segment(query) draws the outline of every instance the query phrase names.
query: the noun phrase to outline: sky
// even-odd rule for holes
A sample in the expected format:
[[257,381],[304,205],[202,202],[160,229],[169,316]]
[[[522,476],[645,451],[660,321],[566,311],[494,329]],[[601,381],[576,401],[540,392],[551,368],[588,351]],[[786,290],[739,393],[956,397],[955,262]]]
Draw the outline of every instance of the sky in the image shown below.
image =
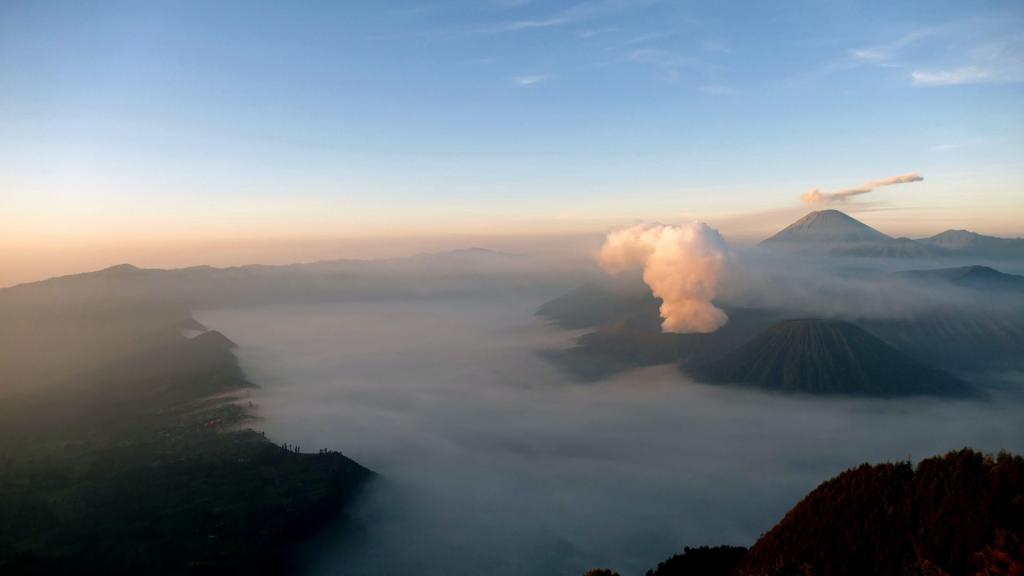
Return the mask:
[[[1010,2],[675,2],[647,0],[585,0],[574,2],[440,0],[433,2],[0,2],[0,285],[127,260],[154,265],[221,264],[375,253],[382,239],[403,239],[402,250],[435,242],[487,244],[488,238],[567,236],[596,233],[635,220],[706,220],[729,237],[756,239],[827,202],[891,234],[925,236],[952,227],[1010,236],[1024,234],[1024,4]],[[903,175],[920,177],[853,195],[841,194]]]

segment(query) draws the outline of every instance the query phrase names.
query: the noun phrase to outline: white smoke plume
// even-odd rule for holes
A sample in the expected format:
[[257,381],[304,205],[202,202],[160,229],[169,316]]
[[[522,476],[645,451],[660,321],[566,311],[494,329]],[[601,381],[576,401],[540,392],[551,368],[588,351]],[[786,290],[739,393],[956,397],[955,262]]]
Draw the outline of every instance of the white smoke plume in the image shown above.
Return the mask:
[[830,193],[822,192],[818,189],[814,189],[802,195],[801,198],[804,202],[815,204],[829,204],[844,203],[850,198],[854,196],[870,193],[876,188],[893,185],[922,181],[923,177],[916,173],[910,173],[871,181],[858,188],[845,189]]
[[643,268],[643,279],[654,295],[663,301],[660,310],[663,331],[682,333],[699,332],[703,333],[714,332],[728,321],[727,315],[712,303],[728,257],[728,247],[718,231],[701,222],[692,222],[679,225],[641,224],[611,232],[607,236],[600,252],[600,263],[607,272],[615,273],[638,266]]

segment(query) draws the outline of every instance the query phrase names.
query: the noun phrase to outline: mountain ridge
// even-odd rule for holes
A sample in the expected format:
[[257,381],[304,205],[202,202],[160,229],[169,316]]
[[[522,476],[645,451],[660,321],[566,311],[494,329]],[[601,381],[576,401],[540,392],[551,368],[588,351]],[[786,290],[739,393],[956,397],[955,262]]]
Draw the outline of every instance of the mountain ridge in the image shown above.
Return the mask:
[[927,238],[915,239],[904,237],[892,237],[838,210],[828,209],[810,212],[773,235],[760,242],[760,246],[791,251],[823,252],[832,255],[843,256],[899,258],[948,257],[969,257],[988,259],[1024,258],[1024,239],[988,236],[962,229],[951,229]]
[[895,273],[896,276],[919,282],[943,282],[958,287],[985,290],[1018,292],[1016,291],[1024,291],[1024,276],[1009,274],[988,266],[980,265],[971,265],[967,266],[945,268],[914,270],[909,270]]

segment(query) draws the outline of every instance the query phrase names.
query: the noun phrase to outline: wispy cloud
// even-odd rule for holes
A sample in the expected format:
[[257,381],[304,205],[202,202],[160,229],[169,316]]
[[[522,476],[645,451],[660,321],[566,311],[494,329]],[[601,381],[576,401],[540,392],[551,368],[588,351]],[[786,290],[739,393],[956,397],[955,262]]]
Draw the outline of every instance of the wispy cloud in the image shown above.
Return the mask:
[[732,54],[732,49],[729,45],[722,41],[714,40],[706,40],[701,42],[701,49],[706,52],[720,54]]
[[522,20],[514,21],[502,24],[490,29],[492,31],[503,32],[510,32],[541,28],[558,27],[573,21],[571,19],[559,17],[552,18],[535,20]]
[[491,0],[491,4],[499,8],[508,9],[515,8],[519,8],[531,2],[528,0]]
[[1024,82],[1024,34],[1020,34],[1021,19],[1009,18],[980,17],[916,30],[905,34],[889,42],[849,50],[844,61],[835,66],[842,68],[866,66],[907,69],[907,78],[916,86],[946,86],[988,83]]
[[716,85],[704,85],[699,87],[699,90],[709,95],[722,96],[730,96],[738,94],[737,90],[728,86],[714,84]]
[[860,187],[843,189],[830,193],[821,191],[817,189],[813,189],[801,196],[802,201],[812,204],[841,204],[856,196],[867,194],[880,187],[923,181],[923,177],[916,173],[908,173],[882,179],[870,181]]
[[545,17],[515,20],[486,27],[480,32],[489,33],[512,32],[559,27],[577,23],[609,15],[650,3],[654,0],[590,0],[573,5]]
[[911,75],[914,85],[939,86],[982,83],[994,81],[993,70],[970,66],[958,68],[942,70],[914,70]]
[[676,33],[672,31],[665,31],[661,32],[651,32],[635,35],[620,42],[620,45],[625,47],[652,43],[652,42],[668,38],[674,36]]
[[863,64],[886,67],[892,67],[899,66],[893,61],[902,50],[936,33],[936,29],[923,29],[909,32],[890,42],[873,46],[851,49],[848,53],[849,60],[847,64]]
[[512,78],[513,83],[518,86],[528,86],[538,84],[549,79],[549,77],[545,75],[520,75]]
[[698,68],[703,66],[701,61],[693,57],[658,48],[640,48],[629,52],[625,55],[624,60],[653,67],[663,79],[669,82],[677,82],[682,78],[685,70]]
[[982,139],[973,139],[968,141],[952,143],[943,143],[932,145],[926,149],[926,153],[945,153],[981,147],[986,146],[990,141]]

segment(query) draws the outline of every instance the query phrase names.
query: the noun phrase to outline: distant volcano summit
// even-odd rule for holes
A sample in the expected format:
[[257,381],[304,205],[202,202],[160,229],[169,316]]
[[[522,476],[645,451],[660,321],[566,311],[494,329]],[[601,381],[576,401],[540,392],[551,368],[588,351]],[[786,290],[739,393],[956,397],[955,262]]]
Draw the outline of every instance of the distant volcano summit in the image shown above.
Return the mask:
[[769,328],[741,347],[719,359],[686,368],[697,379],[704,382],[749,384],[771,389],[826,394],[843,394],[889,396],[926,394],[943,395],[961,395],[973,393],[972,387],[947,373],[924,365],[890,346],[856,325],[844,321],[811,319],[784,320]]
[[811,212],[771,237],[761,243],[768,245],[794,243],[838,244],[844,243],[879,242],[893,241],[892,238],[859,221],[840,211],[831,209]]
[[829,209],[809,213],[761,243],[766,248],[795,252],[813,252],[844,256],[899,258],[946,257],[991,259],[1024,259],[1024,239],[987,236],[964,230],[949,230],[931,237],[917,240],[903,237],[895,238],[887,235],[838,210]]
[[764,247],[789,251],[826,253],[834,255],[871,257],[902,258],[937,256],[943,255],[946,251],[939,246],[915,241],[908,238],[892,238],[838,210],[829,209],[810,213],[761,243]]

